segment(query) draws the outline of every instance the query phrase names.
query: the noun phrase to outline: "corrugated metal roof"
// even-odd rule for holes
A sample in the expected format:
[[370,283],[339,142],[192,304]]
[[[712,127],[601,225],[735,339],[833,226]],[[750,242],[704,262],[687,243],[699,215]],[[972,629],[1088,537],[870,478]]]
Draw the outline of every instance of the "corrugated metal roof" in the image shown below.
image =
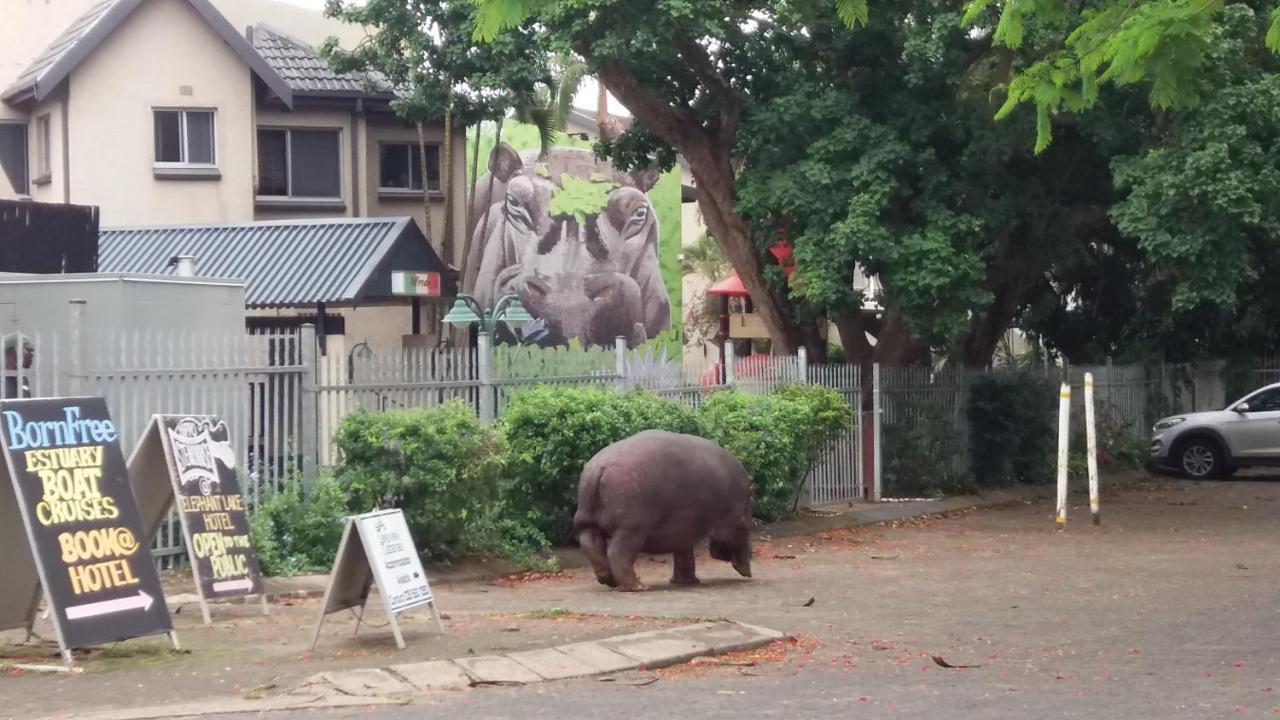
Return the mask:
[[352,73],[336,73],[312,47],[266,25],[259,24],[252,27],[251,40],[254,48],[279,75],[283,77],[295,93],[308,94],[372,95],[382,97],[392,97],[390,84],[384,79],[375,74]]
[[246,281],[246,301],[249,306],[296,306],[355,301],[377,267],[390,253],[403,236],[407,242],[425,242],[411,218],[348,218],[259,222],[242,224],[105,228],[100,232],[99,271],[162,274],[172,273],[171,259],[182,254],[196,257],[196,274],[202,277],[232,278]]

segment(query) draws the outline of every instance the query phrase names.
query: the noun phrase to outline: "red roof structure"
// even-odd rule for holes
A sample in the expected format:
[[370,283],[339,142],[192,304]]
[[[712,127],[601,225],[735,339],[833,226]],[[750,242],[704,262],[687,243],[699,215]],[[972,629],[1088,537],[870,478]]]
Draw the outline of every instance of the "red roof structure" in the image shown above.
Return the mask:
[[709,287],[706,292],[710,295],[720,295],[734,297],[748,297],[749,294],[736,271],[732,271],[729,277]]

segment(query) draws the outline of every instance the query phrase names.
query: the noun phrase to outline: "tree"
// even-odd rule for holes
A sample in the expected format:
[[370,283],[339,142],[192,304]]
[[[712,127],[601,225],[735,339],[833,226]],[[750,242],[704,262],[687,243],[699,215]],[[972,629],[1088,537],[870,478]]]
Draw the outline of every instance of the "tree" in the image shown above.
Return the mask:
[[474,41],[472,29],[479,8],[467,2],[405,2],[401,0],[326,0],[326,15],[363,26],[370,32],[355,48],[343,49],[335,38],[329,38],[319,50],[336,70],[373,72],[388,80],[399,96],[392,104],[397,115],[420,128],[425,124],[443,123],[447,128],[443,150],[446,232],[441,244],[446,259],[453,260],[453,146],[452,127],[469,127],[487,119],[498,119],[523,100],[537,96],[539,87],[555,83],[550,74],[551,53],[540,34],[516,27],[497,34],[488,42]]

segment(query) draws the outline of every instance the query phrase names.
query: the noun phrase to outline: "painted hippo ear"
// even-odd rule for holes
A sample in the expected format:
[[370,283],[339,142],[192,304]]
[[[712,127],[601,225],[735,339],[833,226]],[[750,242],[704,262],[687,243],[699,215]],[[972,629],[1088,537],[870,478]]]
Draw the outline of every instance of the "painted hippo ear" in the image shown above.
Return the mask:
[[506,142],[502,142],[492,150],[488,163],[488,168],[491,173],[504,183],[510,181],[523,167],[522,161],[515,149]]
[[657,183],[660,177],[660,173],[656,166],[637,170],[631,172],[630,176],[636,188],[647,194]]

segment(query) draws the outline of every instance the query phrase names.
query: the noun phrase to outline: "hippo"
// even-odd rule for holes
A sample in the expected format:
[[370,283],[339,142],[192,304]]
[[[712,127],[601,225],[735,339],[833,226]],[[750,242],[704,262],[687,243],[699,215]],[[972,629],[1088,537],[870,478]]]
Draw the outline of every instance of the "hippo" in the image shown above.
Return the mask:
[[695,572],[694,547],[708,536],[711,557],[728,562],[742,576],[751,578],[751,542],[752,492],[747,470],[733,455],[715,443],[696,436],[649,429],[605,447],[586,464],[580,478],[578,504],[573,527],[600,583],[626,592],[646,589],[633,570],[638,553],[673,554],[673,585],[698,584]]
[[[624,173],[595,158],[589,150],[556,147],[540,158],[535,150],[520,154],[503,142],[491,152],[488,174],[479,179],[472,214],[474,219],[464,287],[486,308],[504,295],[515,294],[534,317],[544,321],[549,331],[539,342],[544,345],[559,345],[575,339],[584,345],[613,345],[615,337],[623,336],[631,348],[671,328],[671,301],[661,275],[658,253],[658,220],[647,194],[660,177],[653,168]],[[576,211],[574,203],[586,203]]]

